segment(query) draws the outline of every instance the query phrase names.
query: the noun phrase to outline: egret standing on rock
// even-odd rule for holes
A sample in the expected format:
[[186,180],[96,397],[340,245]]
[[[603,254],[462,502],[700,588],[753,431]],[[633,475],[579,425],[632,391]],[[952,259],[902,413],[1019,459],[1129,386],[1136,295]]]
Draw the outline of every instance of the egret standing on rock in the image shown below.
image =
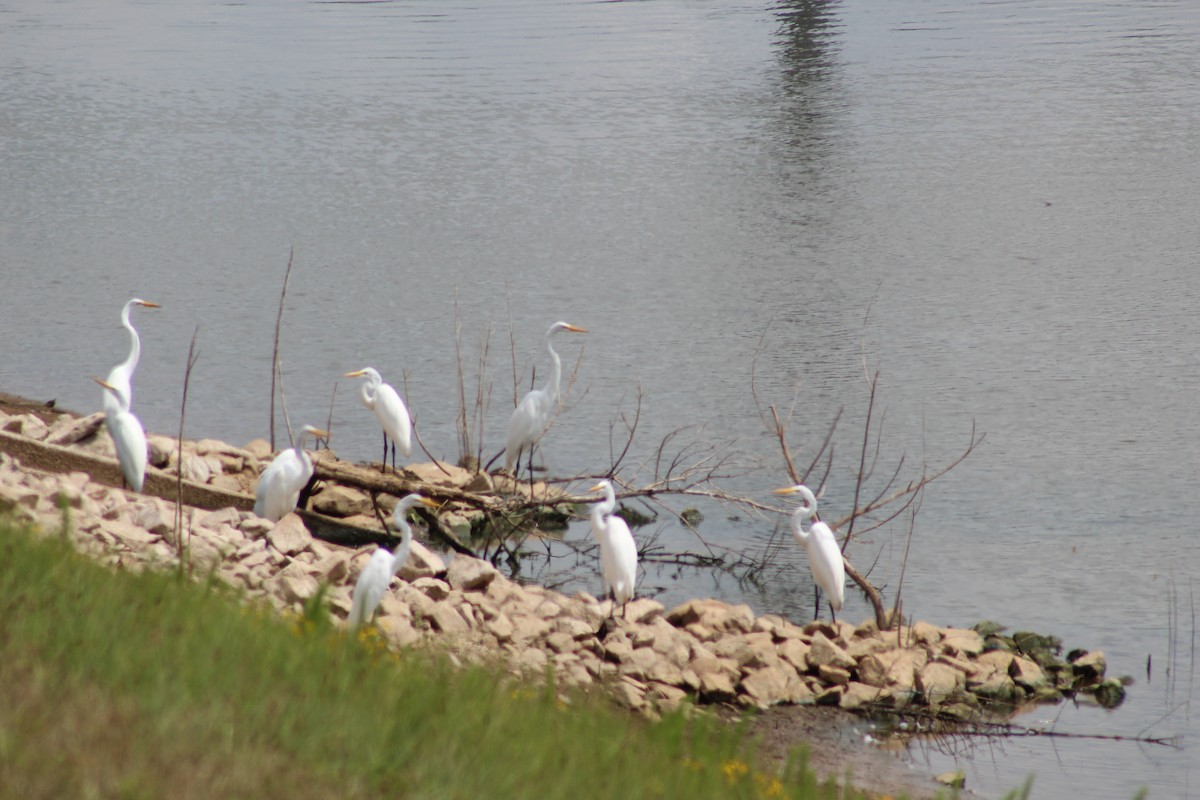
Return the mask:
[[329,435],[326,431],[310,426],[304,426],[293,447],[280,453],[261,474],[257,488],[257,496],[254,512],[259,516],[276,521],[294,510],[298,502],[300,493],[310,480],[314,469],[311,457],[303,448],[305,436],[325,437]]
[[551,325],[545,335],[545,345],[551,359],[552,367],[551,375],[544,387],[532,390],[525,395],[514,411],[508,423],[504,453],[506,469],[515,476],[514,464],[519,465],[520,454],[526,450],[532,485],[532,449],[549,426],[551,414],[558,402],[561,377],[561,362],[551,343],[551,336],[562,331],[588,333],[585,329],[560,321]]
[[612,597],[614,605],[621,604],[624,612],[624,605],[635,596],[638,557],[636,544],[627,523],[613,513],[616,507],[616,498],[612,483],[608,480],[602,480],[588,491],[603,492],[606,498],[595,505],[591,513],[591,526],[593,534],[599,543],[601,563],[606,590]]
[[122,325],[128,330],[131,340],[131,346],[129,354],[125,361],[112,368],[103,384],[107,384],[106,391],[103,392],[103,406],[106,416],[119,414],[120,409],[118,397],[123,396],[126,401],[126,412],[130,411],[132,406],[132,377],[140,358],[140,337],[130,321],[130,313],[133,305],[151,308],[160,308],[158,304],[134,297],[125,304],[120,316]]
[[110,395],[115,399],[116,411],[106,411],[104,423],[113,441],[125,483],[135,492],[142,492],[147,463],[147,442],[143,426],[138,419],[130,410],[129,404],[128,383],[120,388],[98,378],[92,378],[104,388],[106,396]]
[[381,375],[373,368],[367,367],[356,371],[347,373],[343,377],[365,377],[365,382],[361,385],[360,396],[362,404],[368,409],[373,411],[383,429],[384,448],[381,471],[386,471],[389,435],[392,443],[392,467],[396,469],[395,451],[398,442],[401,454],[407,459],[411,454],[411,440],[412,428],[409,413],[403,401],[392,386],[382,382]]
[[383,547],[377,549],[359,576],[352,595],[352,606],[348,620],[351,630],[355,629],[370,621],[392,579],[404,565],[411,548],[412,531],[406,515],[409,510],[419,504],[435,509],[439,508],[438,504],[418,494],[410,494],[401,499],[395,508],[392,519],[394,525],[402,532],[402,542],[394,555]]
[[[828,594],[832,618],[836,623],[836,611],[841,610],[844,599],[845,567],[841,551],[830,527],[819,519],[812,524],[809,531],[803,530],[803,522],[814,518],[817,513],[817,501],[812,491],[802,484],[776,490],[774,494],[787,495],[799,492],[804,502],[792,515],[791,526],[794,538],[806,549],[812,574],[817,586]],[[819,592],[815,616],[819,617]]]

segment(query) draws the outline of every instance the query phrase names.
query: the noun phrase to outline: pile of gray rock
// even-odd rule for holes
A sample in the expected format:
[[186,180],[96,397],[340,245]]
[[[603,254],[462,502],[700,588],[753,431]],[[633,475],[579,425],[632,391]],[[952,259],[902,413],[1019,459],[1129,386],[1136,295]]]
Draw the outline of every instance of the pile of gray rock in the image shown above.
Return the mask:
[[[379,608],[374,627],[391,648],[426,646],[442,649],[456,659],[501,664],[516,673],[552,674],[561,686],[603,686],[624,706],[651,714],[689,702],[754,706],[815,703],[859,711],[879,709],[931,710],[967,719],[989,708],[1010,709],[1026,701],[1046,701],[1083,691],[1108,704],[1123,695],[1119,682],[1106,678],[1103,653],[1075,651],[1065,663],[1022,650],[1017,635],[1007,640],[995,631],[939,627],[921,622],[881,632],[872,620],[862,624],[815,622],[800,626],[777,615],[755,615],[748,606],[697,598],[670,609],[651,599],[636,599],[621,610],[584,592],[568,596],[541,587],[514,583],[487,562],[459,554],[447,560],[414,541],[411,555]],[[243,591],[248,600],[268,603],[283,613],[297,613],[320,591],[334,619],[344,621],[350,610],[352,587],[375,547],[352,549],[315,539],[295,513],[274,523],[233,507],[210,511],[183,508],[184,541],[194,574],[213,574]],[[25,518],[48,533],[63,531],[64,509],[70,520],[69,533],[79,549],[114,567],[131,570],[172,568],[178,560],[174,502],[133,494],[92,480],[88,472],[48,473],[27,468],[11,455],[0,453],[0,509]],[[186,444],[181,464],[186,478],[247,493],[269,455],[259,441],[240,448],[209,440]],[[367,499],[336,485],[314,500],[315,510],[349,518],[368,515]],[[48,439],[53,427],[15,417],[0,419],[0,430]],[[152,436],[149,442],[162,469],[180,468],[175,440]],[[103,454],[104,445],[82,443]]]

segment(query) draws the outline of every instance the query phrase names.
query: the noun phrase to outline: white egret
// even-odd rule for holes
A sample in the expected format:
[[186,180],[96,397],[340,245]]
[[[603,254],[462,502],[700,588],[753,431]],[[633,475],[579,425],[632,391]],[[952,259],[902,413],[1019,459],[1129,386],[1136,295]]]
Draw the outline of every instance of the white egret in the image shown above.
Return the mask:
[[616,498],[612,483],[608,480],[602,480],[588,491],[603,492],[606,498],[595,505],[591,513],[591,526],[593,534],[599,542],[602,569],[606,590],[612,597],[615,604],[619,603],[623,606],[634,597],[638,558],[636,545],[630,529],[624,520],[613,513],[616,507]]
[[113,396],[116,407],[116,411],[106,411],[104,422],[114,444],[125,483],[137,493],[142,491],[147,463],[147,442],[143,426],[138,419],[130,410],[128,383],[120,388],[98,378],[92,378],[104,388],[106,396]]
[[561,331],[588,333],[585,329],[560,321],[550,325],[545,335],[545,345],[551,359],[552,367],[551,374],[544,387],[532,390],[525,395],[511,416],[507,429],[505,451],[505,464],[510,474],[517,474],[513,471],[514,463],[518,464],[521,452],[528,450],[527,456],[532,484],[532,451],[535,444],[548,428],[552,411],[558,402],[561,377],[561,362],[551,343],[551,337]]
[[300,433],[293,448],[280,452],[261,474],[257,488],[257,496],[254,512],[259,516],[276,521],[294,510],[298,502],[300,493],[307,484],[313,473],[313,464],[310,456],[303,448],[304,438],[309,435],[315,437],[329,437],[326,431],[310,426],[305,426]]
[[[842,608],[844,597],[845,569],[842,553],[830,527],[819,519],[812,523],[809,531],[803,530],[803,522],[814,518],[817,513],[817,501],[812,491],[803,484],[774,490],[775,494],[785,495],[799,493],[804,502],[792,515],[791,522],[793,537],[806,549],[811,572],[817,585],[827,593],[832,616],[836,623],[836,612]],[[819,598],[816,612],[819,617]]]
[[381,375],[373,368],[367,367],[356,371],[347,373],[343,377],[365,377],[365,382],[361,385],[360,396],[362,404],[374,413],[383,429],[384,449],[381,471],[386,469],[389,435],[392,443],[392,466],[395,471],[395,454],[397,442],[403,457],[408,458],[411,454],[411,440],[412,428],[409,413],[403,401],[392,386],[382,382]]
[[128,399],[126,411],[132,408],[132,395],[131,380],[140,358],[140,337],[130,321],[130,313],[133,305],[151,308],[160,308],[159,304],[137,298],[133,298],[124,305],[120,317],[122,325],[128,330],[131,340],[131,346],[129,354],[125,361],[112,368],[104,382],[114,391],[103,391],[103,406],[106,416],[119,414],[120,408],[117,397],[122,394]]
[[438,504],[418,494],[409,494],[400,500],[393,513],[392,522],[402,533],[401,545],[394,554],[382,547],[377,549],[360,575],[353,591],[352,606],[348,620],[350,627],[354,629],[370,621],[392,579],[404,565],[411,548],[412,531],[407,519],[407,512],[420,503],[434,509],[439,508]]

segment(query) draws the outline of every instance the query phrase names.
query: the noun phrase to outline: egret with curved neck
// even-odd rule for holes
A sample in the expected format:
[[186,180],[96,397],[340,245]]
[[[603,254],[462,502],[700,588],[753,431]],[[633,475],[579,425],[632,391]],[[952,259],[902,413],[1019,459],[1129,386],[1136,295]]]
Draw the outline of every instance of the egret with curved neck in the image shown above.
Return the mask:
[[535,444],[547,430],[553,409],[558,403],[561,378],[561,361],[551,342],[552,336],[563,331],[587,333],[585,329],[560,321],[550,325],[545,335],[545,345],[552,364],[551,374],[544,387],[528,392],[514,411],[508,424],[504,454],[506,470],[515,475],[514,464],[518,464],[522,453],[526,450],[532,485],[532,451]]
[[140,338],[130,319],[131,309],[135,306],[158,308],[158,304],[134,297],[125,304],[120,315],[121,323],[129,332],[131,343],[129,354],[125,361],[113,367],[104,382],[113,389],[103,391],[103,408],[106,415],[116,416],[122,410],[117,397],[123,394],[128,401],[128,409],[132,407],[132,394],[131,379],[140,359]]
[[311,426],[305,426],[297,437],[293,447],[280,453],[267,467],[260,476],[256,492],[255,514],[273,521],[278,521],[296,508],[300,494],[312,476],[314,469],[312,459],[302,446],[306,437],[327,438],[329,433]]
[[395,527],[401,531],[402,540],[399,548],[393,553],[381,547],[376,550],[358,578],[352,596],[352,606],[348,620],[351,629],[355,629],[371,620],[392,580],[406,562],[411,548],[412,530],[407,518],[408,511],[418,505],[424,505],[433,509],[439,508],[438,504],[418,494],[410,494],[401,499],[393,512],[392,521]]
[[607,592],[614,602],[613,612],[617,603],[621,604],[624,614],[624,607],[635,595],[638,556],[636,544],[629,528],[624,520],[613,513],[616,507],[616,496],[611,480],[602,480],[589,490],[603,493],[605,499],[595,504],[591,513],[591,526],[593,534],[599,542],[602,571]]
[[824,589],[828,596],[831,615],[836,623],[836,611],[841,610],[844,600],[845,567],[841,551],[830,527],[818,518],[807,531],[803,529],[803,523],[817,516],[817,500],[812,491],[803,485],[774,490],[777,495],[799,494],[804,502],[791,516],[791,530],[796,541],[806,548],[810,567],[817,589],[817,604],[815,616],[819,618],[819,590]]
[[381,462],[381,472],[386,470],[389,436],[391,440],[392,466],[395,472],[396,466],[395,452],[398,443],[402,455],[407,459],[411,454],[411,442],[412,428],[409,413],[403,401],[392,386],[383,382],[381,376],[374,368],[368,367],[356,371],[347,373],[343,377],[365,377],[360,389],[360,400],[367,409],[373,411],[383,430],[383,458]]

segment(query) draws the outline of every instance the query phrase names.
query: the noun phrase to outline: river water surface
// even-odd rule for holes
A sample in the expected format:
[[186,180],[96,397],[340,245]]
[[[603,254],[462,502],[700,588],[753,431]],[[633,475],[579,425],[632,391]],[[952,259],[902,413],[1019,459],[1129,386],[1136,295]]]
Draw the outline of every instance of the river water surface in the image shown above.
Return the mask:
[[[961,453],[975,428],[987,438],[964,463],[929,488],[916,519],[903,589],[906,613],[940,624],[969,625],[986,617],[1107,653],[1110,673],[1136,678],[1122,708],[1043,707],[1016,721],[1076,735],[1178,737],[1178,747],[1088,737],[932,744],[910,751],[917,770],[965,769],[968,788],[993,798],[1034,776],[1034,797],[1182,797],[1198,793],[1193,698],[1200,448],[1200,320],[1197,316],[1200,191],[1200,6],[1185,2],[893,0],[889,2],[348,2],[0,2],[0,389],[91,412],[101,399],[90,379],[123,358],[128,344],[116,315],[135,294],[164,306],[135,314],[145,347],[136,380],[136,410],[150,430],[175,430],[188,340],[199,325],[187,433],[241,443],[267,434],[271,345],[283,269],[295,253],[281,339],[289,412],[296,423],[326,424],[335,382],[334,447],[344,458],[377,458],[378,430],[340,374],[371,364],[405,389],[424,443],[438,457],[459,457],[456,323],[472,391],[481,339],[491,329],[484,458],[496,451],[513,392],[512,340],[522,389],[548,369],[541,334],[559,318],[592,331],[555,339],[569,372],[584,353],[565,411],[544,444],[554,474],[604,473],[642,396],[637,435],[620,476],[640,486],[662,437],[683,428],[663,452],[687,465],[722,450],[721,487],[766,503],[787,474],[755,403],[791,410],[788,438],[805,464],[841,411],[822,515],[836,521],[852,506],[870,374],[878,368],[879,463],[867,488],[881,488],[900,460],[904,484]],[[786,545],[758,586],[724,574],[650,564],[640,589],[668,603],[709,594],[806,621],[812,613],[810,580],[798,548]],[[716,550],[760,556],[782,532],[775,517],[674,499],[702,508],[699,536]],[[846,554],[894,598],[908,530],[905,517],[854,542]],[[600,590],[593,561],[564,556],[529,569],[570,589]],[[706,550],[698,537],[664,514],[637,534],[671,552]],[[850,591],[846,617],[864,619],[870,607]],[[567,540],[587,541],[586,526],[572,525]]]

